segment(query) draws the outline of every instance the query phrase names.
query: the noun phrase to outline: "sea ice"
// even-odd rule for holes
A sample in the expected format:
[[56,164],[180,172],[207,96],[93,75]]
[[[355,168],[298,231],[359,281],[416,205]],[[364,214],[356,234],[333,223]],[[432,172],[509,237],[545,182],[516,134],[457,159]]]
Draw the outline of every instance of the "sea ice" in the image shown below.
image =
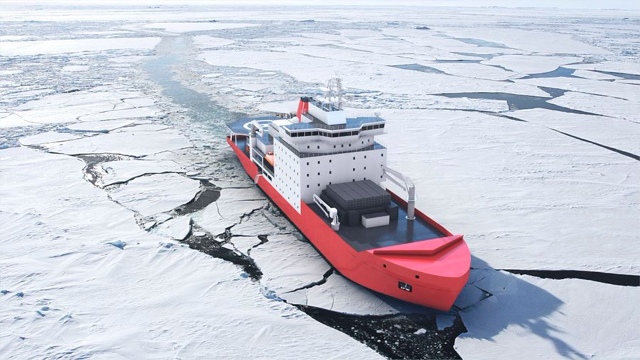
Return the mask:
[[66,126],[68,129],[76,131],[93,132],[108,132],[120,128],[134,124],[136,122],[133,120],[119,120],[109,120],[97,121],[89,122],[89,121],[78,123],[70,124]]
[[483,64],[490,65],[496,65],[521,74],[531,74],[551,72],[561,66],[582,61],[582,58],[578,57],[559,56],[539,55],[503,55],[494,57],[490,60],[482,61]]
[[168,22],[166,23],[153,23],[144,25],[144,28],[151,29],[163,29],[169,32],[179,33],[203,31],[245,28],[259,26],[259,24],[243,23],[233,23],[211,22]]
[[159,152],[168,151],[191,147],[189,141],[176,130],[172,129],[157,131],[138,131],[132,128],[131,131],[102,134],[89,138],[83,138],[76,140],[63,143],[47,144],[48,149],[60,153],[69,154],[106,153],[124,155],[139,157],[147,155],[151,155]]
[[206,35],[198,35],[193,37],[194,45],[199,48],[211,48],[222,47],[236,43],[235,41],[223,38],[214,37]]
[[177,217],[164,222],[157,226],[154,233],[163,236],[165,236],[178,241],[184,240],[189,234],[191,231],[191,216],[180,216],[182,217]]
[[[610,96],[603,96],[572,91],[549,101],[551,103],[572,109],[612,117],[625,119],[636,122],[640,122],[640,97],[633,96],[629,99],[613,98]],[[616,85],[621,86],[621,84]]]
[[127,38],[95,39],[91,38],[83,39],[64,39],[48,40],[0,42],[0,56],[18,56],[41,55],[46,55],[68,53],[77,53],[90,51],[95,52],[119,49],[142,49],[151,50],[160,42],[160,38],[156,37],[140,37],[136,38]]
[[182,167],[173,161],[135,160],[122,160],[120,161],[110,161],[101,163],[100,166],[102,169],[100,178],[96,180],[96,185],[102,187],[117,183],[122,183],[144,175],[164,173],[184,173]]
[[553,280],[496,273],[488,290],[492,292],[493,296],[477,305],[474,309],[461,313],[468,331],[457,339],[455,348],[464,359],[485,359],[498,353],[500,357],[507,358],[521,357],[526,348],[526,357],[589,358],[596,357],[609,358],[633,358],[640,344],[635,334],[635,323],[628,318],[635,313],[634,305],[640,301],[640,292],[630,288],[579,280]]
[[149,216],[174,209],[179,206],[187,203],[193,199],[200,189],[200,182],[172,173],[168,174],[156,174],[136,178],[123,185],[109,192],[110,197],[115,201],[131,210],[138,212],[143,216]]
[[76,135],[67,133],[49,132],[45,132],[30,136],[19,139],[20,144],[27,146],[41,145],[46,144],[57,142],[61,142],[81,138],[81,136]]

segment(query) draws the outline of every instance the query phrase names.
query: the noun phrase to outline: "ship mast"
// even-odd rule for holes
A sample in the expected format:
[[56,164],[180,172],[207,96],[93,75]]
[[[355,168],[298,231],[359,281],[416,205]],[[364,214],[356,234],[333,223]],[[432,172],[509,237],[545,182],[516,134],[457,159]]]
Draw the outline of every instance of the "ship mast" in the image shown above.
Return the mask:
[[327,90],[325,94],[326,101],[336,106],[337,110],[342,110],[342,101],[343,93],[342,80],[337,77],[328,80],[327,86]]

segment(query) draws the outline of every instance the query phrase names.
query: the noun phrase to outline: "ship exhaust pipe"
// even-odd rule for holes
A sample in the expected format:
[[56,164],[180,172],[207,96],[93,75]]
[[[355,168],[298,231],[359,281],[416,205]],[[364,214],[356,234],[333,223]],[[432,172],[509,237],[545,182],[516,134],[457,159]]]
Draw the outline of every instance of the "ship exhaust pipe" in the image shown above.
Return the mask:
[[309,109],[309,104],[310,98],[308,97],[301,97],[298,106],[297,112],[296,114],[299,120],[299,122],[302,122],[302,114],[304,114],[308,113]]

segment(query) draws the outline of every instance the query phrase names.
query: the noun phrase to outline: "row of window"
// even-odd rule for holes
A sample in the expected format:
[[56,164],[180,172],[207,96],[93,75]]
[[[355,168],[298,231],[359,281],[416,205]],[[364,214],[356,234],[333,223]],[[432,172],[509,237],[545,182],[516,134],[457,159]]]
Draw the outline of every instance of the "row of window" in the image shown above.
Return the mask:
[[324,130],[319,130],[300,132],[291,132],[290,135],[292,137],[319,136],[330,137],[332,138],[337,137],[354,136],[358,135],[360,131],[379,129],[384,128],[384,124],[375,124],[373,125],[368,125],[361,127],[361,130],[350,131],[336,132],[331,132]]
[[[322,185],[319,183],[318,182],[317,187],[319,187]],[[353,180],[352,178],[352,182],[355,182],[356,181],[355,177]],[[310,188],[310,185],[306,185],[307,188]],[[367,180],[367,179],[365,176],[363,180]],[[333,184],[331,183],[333,182],[329,182],[329,185]],[[380,176],[381,180],[383,177],[384,176]]]
[[[306,163],[307,167],[308,165],[309,167],[310,163],[308,160]],[[319,159],[317,162],[318,165],[322,163],[321,162]],[[380,153],[381,157],[385,156],[384,155],[384,153]],[[367,159],[367,155],[364,155],[363,158],[366,159]],[[352,157],[353,160],[357,160],[356,159],[355,155],[354,157]],[[332,163],[332,159],[329,159],[329,163]],[[366,170],[366,167],[365,168]]]

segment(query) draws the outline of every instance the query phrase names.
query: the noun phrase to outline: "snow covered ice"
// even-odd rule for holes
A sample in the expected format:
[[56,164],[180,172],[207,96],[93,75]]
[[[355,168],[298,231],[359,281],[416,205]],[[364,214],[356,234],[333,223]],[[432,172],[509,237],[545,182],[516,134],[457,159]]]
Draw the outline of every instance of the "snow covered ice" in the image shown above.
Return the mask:
[[[7,2],[0,5],[0,289],[0,358],[337,358],[582,358],[628,359],[640,353],[637,326],[640,321],[639,221],[640,217],[640,19],[637,4],[620,2],[627,9],[463,8],[404,6],[393,7],[208,7],[202,3],[123,6],[114,3],[92,7],[74,1],[49,5]],[[224,140],[227,122],[245,114],[290,107],[298,95],[321,94],[326,79],[337,75],[344,80],[347,112],[356,116],[379,112],[388,122],[382,141],[389,151],[389,165],[409,175],[419,191],[417,206],[453,232],[464,234],[473,256],[470,281],[450,313],[439,313],[379,296],[347,280],[334,270],[248,179]]]

